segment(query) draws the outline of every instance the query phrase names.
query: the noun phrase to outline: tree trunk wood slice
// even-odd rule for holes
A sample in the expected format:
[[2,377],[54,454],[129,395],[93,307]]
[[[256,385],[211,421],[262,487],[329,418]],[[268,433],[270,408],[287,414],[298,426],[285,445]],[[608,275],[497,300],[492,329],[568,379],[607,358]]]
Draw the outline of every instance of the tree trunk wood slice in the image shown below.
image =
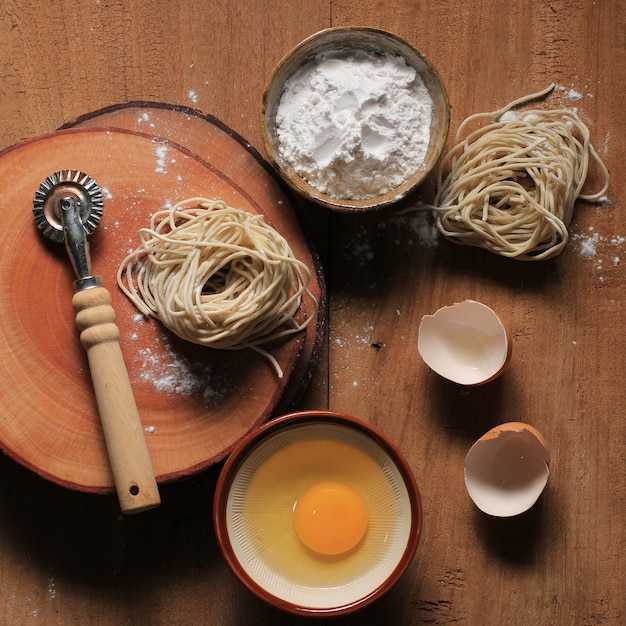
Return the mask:
[[296,407],[306,390],[319,357],[326,322],[326,301],[324,276],[318,255],[311,248],[305,233],[301,229],[291,191],[256,150],[241,136],[213,116],[206,115],[193,108],[158,102],[137,101],[117,104],[85,114],[74,121],[66,123],[61,129],[83,127],[113,127],[127,129],[172,141],[188,149],[209,165],[227,176],[254,199],[259,209],[276,229],[287,238],[297,258],[305,262],[314,272],[311,291],[320,304],[317,321],[307,326],[300,356],[277,408],[280,413]]
[[[7,454],[45,478],[78,491],[112,492],[113,480],[107,456],[85,352],[80,345],[72,307],[74,273],[63,245],[46,239],[35,227],[32,211],[34,194],[45,177],[61,169],[77,169],[88,173],[103,189],[105,208],[101,223],[89,239],[93,271],[110,291],[121,335],[121,344],[157,480],[162,483],[193,474],[223,459],[243,436],[274,414],[285,398],[286,387],[296,388],[305,370],[304,346],[308,343],[308,364],[317,340],[303,333],[270,348],[286,374],[279,380],[267,360],[252,351],[217,351],[183,341],[165,329],[157,320],[143,318],[116,286],[116,272],[125,255],[137,246],[137,233],[154,211],[182,199],[198,195],[219,198],[236,207],[265,215],[290,243],[296,253],[313,271],[315,292],[323,294],[317,265],[296,222],[267,212],[267,207],[285,199],[269,173],[260,174],[255,157],[239,143],[224,145],[238,165],[228,173],[177,143],[124,128],[84,128],[61,130],[14,145],[0,153],[0,280],[3,287],[0,299],[0,445]],[[287,203],[282,210],[286,214],[291,206]]]

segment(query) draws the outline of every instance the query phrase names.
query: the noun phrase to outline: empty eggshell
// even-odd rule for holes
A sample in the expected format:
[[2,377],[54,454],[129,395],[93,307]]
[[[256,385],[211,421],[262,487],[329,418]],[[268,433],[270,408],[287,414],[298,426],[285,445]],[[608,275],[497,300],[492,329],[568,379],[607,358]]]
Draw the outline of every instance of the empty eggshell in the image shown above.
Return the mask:
[[492,309],[482,303],[472,300],[468,300],[441,308],[433,314],[424,316],[420,325],[418,339],[418,350],[425,363],[434,371],[443,377],[456,383],[466,385],[478,385],[491,381],[503,372],[510,358],[511,346],[507,330],[500,319]]
[[472,500],[481,511],[496,517],[511,517],[522,513],[533,506],[541,494],[547,482],[549,474],[549,453],[548,444],[540,432],[530,425],[519,422],[510,422],[498,426],[490,430],[473,444],[466,457],[464,473],[466,488]]

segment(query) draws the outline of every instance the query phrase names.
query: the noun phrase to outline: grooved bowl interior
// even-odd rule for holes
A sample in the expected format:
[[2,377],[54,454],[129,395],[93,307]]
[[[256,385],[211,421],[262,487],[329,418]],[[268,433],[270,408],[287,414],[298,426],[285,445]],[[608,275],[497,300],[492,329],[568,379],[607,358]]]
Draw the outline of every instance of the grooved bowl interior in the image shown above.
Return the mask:
[[[315,615],[339,614],[356,610],[385,593],[406,570],[416,550],[421,530],[422,512],[419,492],[411,470],[401,453],[382,433],[358,419],[338,413],[308,411],[284,416],[268,423],[241,443],[228,459],[218,482],[214,506],[214,519],[219,545],[232,570],[248,589],[269,603],[290,613]],[[343,485],[361,497],[368,514],[367,530],[359,542],[341,553],[327,554],[311,549],[301,540],[294,514],[306,492],[329,481]]]
[[[267,82],[261,103],[261,128],[265,151],[269,159],[283,179],[297,192],[305,198],[327,208],[343,212],[355,212],[379,209],[399,201],[416,189],[433,169],[440,157],[448,137],[450,118],[450,107],[448,97],[441,78],[429,61],[420,51],[396,35],[379,29],[363,27],[337,27],[321,31],[302,41],[277,64]],[[321,53],[339,50],[360,50],[392,53],[403,57],[408,65],[416,69],[423,80],[433,102],[433,111],[430,132],[430,142],[422,165],[399,187],[376,197],[360,200],[354,200],[332,197],[316,189],[297,173],[291,164],[281,157],[276,127],[276,117],[285,84],[295,73]]]

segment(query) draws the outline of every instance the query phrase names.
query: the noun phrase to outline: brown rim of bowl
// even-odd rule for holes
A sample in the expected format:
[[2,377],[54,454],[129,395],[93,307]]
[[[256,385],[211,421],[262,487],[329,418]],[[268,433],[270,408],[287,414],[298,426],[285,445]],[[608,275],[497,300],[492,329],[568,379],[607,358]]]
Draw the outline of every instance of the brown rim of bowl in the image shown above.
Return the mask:
[[[394,586],[406,570],[414,557],[421,535],[423,515],[420,493],[411,467],[399,448],[383,433],[375,427],[360,419],[340,412],[321,410],[307,410],[289,413],[271,420],[241,440],[227,459],[217,481],[213,506],[213,521],[218,544],[222,553],[230,568],[240,582],[254,594],[276,608],[296,615],[325,616],[350,613],[367,605],[383,595]],[[385,581],[365,596],[353,602],[335,607],[324,608],[300,606],[274,596],[249,577],[240,564],[231,545],[227,529],[226,508],[229,491],[236,473],[250,453],[268,436],[288,427],[312,423],[326,423],[339,424],[360,431],[375,441],[391,458],[401,475],[409,495],[411,514],[411,522],[408,541],[401,558],[393,571]]]
[[[263,90],[260,112],[262,143],[268,160],[280,175],[294,190],[305,198],[321,206],[340,212],[361,212],[377,210],[395,203],[412,193],[422,183],[436,165],[442,153],[448,138],[451,112],[448,94],[440,74],[424,54],[409,42],[393,32],[371,27],[332,27],[316,32],[300,42],[281,58],[270,73]],[[351,36],[360,36],[366,37],[372,35],[386,40],[391,43],[391,51],[404,57],[409,62],[408,58],[397,48],[404,48],[417,57],[430,73],[430,77],[421,74],[425,80],[429,78],[427,86],[432,96],[431,86],[435,84],[440,93],[440,104],[443,109],[442,130],[432,150],[432,164],[427,168],[422,168],[394,190],[373,198],[362,200],[352,200],[332,197],[319,191],[300,177],[289,163],[284,163],[275,156],[276,149],[275,142],[271,140],[267,125],[268,115],[273,119],[275,112],[268,110],[270,92],[276,78],[282,74],[281,85],[307,62],[314,58],[318,51],[314,46],[320,39],[336,37],[341,48],[341,37],[344,36],[343,48],[349,48],[352,41]],[[301,63],[291,72],[286,69],[292,57],[300,53],[304,55]]]

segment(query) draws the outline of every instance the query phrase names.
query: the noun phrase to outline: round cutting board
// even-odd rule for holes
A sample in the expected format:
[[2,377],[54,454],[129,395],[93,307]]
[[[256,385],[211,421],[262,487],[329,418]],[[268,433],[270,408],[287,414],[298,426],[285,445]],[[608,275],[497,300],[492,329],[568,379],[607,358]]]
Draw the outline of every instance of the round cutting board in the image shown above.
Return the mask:
[[[117,104],[85,114],[75,121],[66,124],[61,128],[111,127],[128,129],[172,141],[183,146],[216,169],[236,181],[239,187],[253,197],[261,210],[279,232],[298,233],[300,228],[290,195],[271,167],[250,145],[246,140],[216,118],[192,108],[157,102],[132,102]],[[291,238],[290,243],[297,258],[316,268],[316,277],[311,286],[312,293],[321,305],[316,322],[309,325],[305,332],[302,351],[279,404],[278,411],[286,411],[299,399],[307,387],[314,367],[317,361],[324,332],[325,316],[325,290],[323,273],[316,254],[312,252],[305,237],[298,235]]]
[[[113,484],[85,354],[79,342],[71,301],[75,277],[63,245],[47,240],[36,229],[32,213],[33,196],[42,181],[55,170],[78,169],[92,176],[103,190],[105,206],[103,218],[90,240],[92,268],[111,293],[121,335],[121,344],[157,480],[161,483],[194,473],[223,458],[241,437],[269,417],[279,402],[301,354],[305,339],[304,332],[270,348],[286,374],[280,380],[267,360],[252,351],[217,351],[186,343],[167,331],[158,321],[142,317],[117,288],[116,273],[121,260],[137,245],[137,229],[147,225],[152,212],[193,195],[222,199],[230,205],[257,213],[264,213],[258,201],[265,193],[261,184],[254,194],[183,146],[122,128],[78,128],[56,132],[18,144],[0,153],[0,305],[0,444],[6,453],[44,477],[71,488],[86,491],[113,491]],[[281,232],[291,244],[302,245],[300,229],[282,228]],[[311,302],[303,305],[302,315],[314,315]]]

